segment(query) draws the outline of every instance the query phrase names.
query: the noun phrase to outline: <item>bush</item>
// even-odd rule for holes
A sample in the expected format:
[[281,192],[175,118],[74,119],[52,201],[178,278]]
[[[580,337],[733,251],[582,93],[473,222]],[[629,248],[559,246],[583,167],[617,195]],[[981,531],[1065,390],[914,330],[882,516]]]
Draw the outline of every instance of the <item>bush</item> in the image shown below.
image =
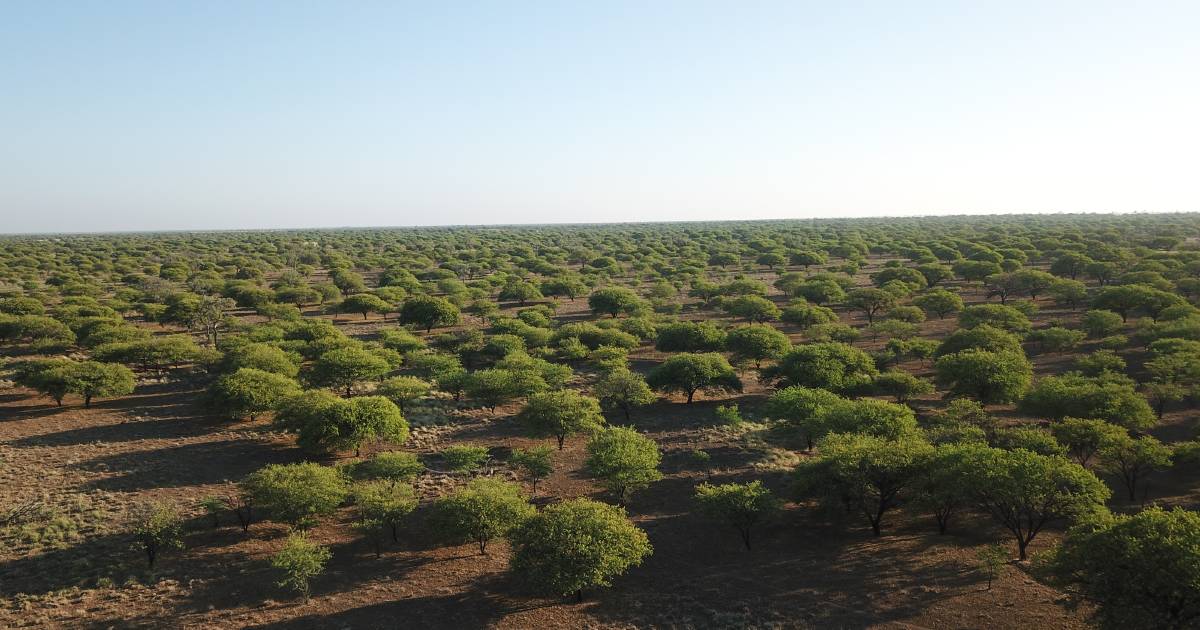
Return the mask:
[[183,549],[182,533],[183,521],[176,508],[172,505],[161,503],[155,503],[142,506],[134,512],[132,520],[132,531],[137,543],[146,554],[149,567],[153,568],[161,551],[168,549]]
[[490,458],[488,447],[466,444],[448,446],[439,453],[450,471],[467,474],[480,470]]
[[292,379],[283,375],[254,368],[244,367],[231,374],[226,374],[217,379],[209,389],[209,400],[214,407],[235,420],[248,416],[253,422],[259,414],[277,409],[284,401],[299,394],[299,385]]

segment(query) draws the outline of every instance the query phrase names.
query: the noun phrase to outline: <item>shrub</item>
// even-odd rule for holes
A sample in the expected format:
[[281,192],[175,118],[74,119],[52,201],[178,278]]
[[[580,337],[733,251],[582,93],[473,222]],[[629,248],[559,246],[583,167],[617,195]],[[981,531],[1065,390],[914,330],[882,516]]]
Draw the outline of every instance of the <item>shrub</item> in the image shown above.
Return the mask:
[[287,539],[283,546],[271,559],[272,566],[283,574],[277,584],[281,587],[289,588],[301,594],[306,602],[310,596],[310,583],[313,578],[321,574],[332,554],[327,548],[311,542],[301,533],[292,533]]
[[477,544],[481,554],[486,553],[487,545],[492,539],[506,535],[535,514],[535,509],[522,494],[519,486],[489,478],[479,478],[471,481],[467,486],[436,500],[434,505],[435,517],[441,531],[451,539],[461,541],[471,541]]

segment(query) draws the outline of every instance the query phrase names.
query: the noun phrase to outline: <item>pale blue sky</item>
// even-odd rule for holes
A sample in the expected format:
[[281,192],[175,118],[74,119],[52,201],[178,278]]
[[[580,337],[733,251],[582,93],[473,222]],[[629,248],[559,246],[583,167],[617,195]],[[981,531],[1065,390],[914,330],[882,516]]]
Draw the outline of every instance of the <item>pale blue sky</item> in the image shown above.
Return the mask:
[[1200,2],[797,2],[399,2],[6,0],[0,7],[0,232],[733,219],[963,212],[1200,210]]

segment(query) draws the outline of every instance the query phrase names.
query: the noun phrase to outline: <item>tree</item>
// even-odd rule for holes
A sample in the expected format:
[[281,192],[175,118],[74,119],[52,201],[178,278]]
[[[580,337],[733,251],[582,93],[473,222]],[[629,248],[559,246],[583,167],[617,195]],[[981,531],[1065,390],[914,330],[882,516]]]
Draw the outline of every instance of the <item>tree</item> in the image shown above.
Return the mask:
[[934,389],[933,384],[927,380],[916,376],[904,370],[889,370],[878,375],[873,382],[873,387],[878,393],[893,396],[898,403],[905,403],[913,397],[933,393]]
[[510,455],[509,465],[523,472],[527,479],[532,482],[532,493],[536,496],[538,483],[553,473],[553,452],[551,447],[545,446],[537,446],[527,449],[513,449]]
[[221,367],[223,371],[234,372],[242,368],[252,368],[292,378],[296,377],[299,372],[298,362],[299,358],[275,346],[265,343],[247,343],[227,350],[222,360]]
[[1060,376],[1049,376],[1041,378],[1020,401],[1018,409],[1024,413],[1050,419],[1070,417],[1102,419],[1127,428],[1139,430],[1149,428],[1155,424],[1156,416],[1145,399],[1139,394],[1128,381],[1112,379],[1104,376],[1093,378],[1071,373]]
[[297,435],[299,445],[307,451],[315,453],[330,453],[353,448],[357,457],[363,444],[384,439],[399,443],[406,441],[409,434],[409,426],[397,406],[383,396],[369,396],[345,399],[308,392],[283,402],[277,415],[277,422]]
[[360,520],[369,523],[377,523],[390,530],[392,541],[398,543],[398,532],[405,519],[414,511],[418,503],[416,494],[411,484],[381,481],[360,482],[354,485],[351,494],[360,514]]
[[396,404],[403,413],[405,405],[412,402],[428,396],[431,390],[431,384],[419,378],[408,376],[399,376],[390,378],[381,383],[376,393],[387,398]]
[[638,566],[653,551],[645,533],[630,522],[621,508],[586,499],[573,499],[549,506],[513,532],[510,537],[513,547],[511,570],[528,581],[540,591],[564,596],[573,593],[581,602],[584,589],[611,585],[611,580],[633,566]]
[[962,310],[959,315],[959,323],[961,327],[969,329],[985,324],[1019,335],[1027,334],[1031,328],[1031,324],[1027,316],[1019,310],[1011,306],[992,304],[981,304],[967,307]]
[[1171,466],[1172,450],[1153,436],[1143,436],[1135,438],[1126,434],[1119,437],[1114,435],[1101,446],[1098,454],[1102,467],[1120,475],[1126,487],[1130,502],[1137,500],[1137,483],[1155,470],[1164,469]]
[[655,348],[662,352],[703,352],[718,351],[723,349],[727,340],[727,333],[711,322],[687,322],[682,321],[668,323],[657,327]]
[[766,359],[775,359],[791,348],[791,343],[787,336],[773,327],[765,325],[751,325],[735,328],[730,331],[726,339],[726,348],[733,356],[736,362],[752,361],[756,369],[760,367],[762,361]]
[[518,485],[491,478],[477,478],[451,494],[438,498],[434,503],[435,517],[441,531],[451,540],[475,542],[481,554],[485,554],[489,542],[495,538],[505,536],[536,514],[536,510],[522,493]]
[[987,324],[983,324],[973,328],[956,330],[945,338],[934,353],[935,358],[971,349],[982,350],[990,352],[1006,352],[1020,354],[1024,352],[1020,339],[1011,333]]
[[393,307],[381,298],[373,294],[367,293],[359,293],[345,297],[338,306],[339,311],[345,313],[360,313],[365,321],[370,313],[380,313],[385,314]]
[[788,428],[800,434],[809,451],[813,448],[814,442],[827,433],[825,420],[827,410],[844,400],[828,390],[794,386],[783,389],[772,395],[766,404],[766,411],[770,417],[782,420]]
[[509,301],[516,301],[523,307],[528,301],[543,299],[543,294],[534,283],[518,281],[509,283],[501,290],[498,296],[500,300]]
[[838,318],[835,312],[829,308],[812,304],[802,300],[796,300],[783,309],[780,318],[784,322],[796,325],[803,329],[807,329],[815,325],[837,322]]
[[1062,545],[1052,551],[1045,564],[1051,583],[1095,605],[1094,618],[1101,628],[1138,630],[1192,628],[1200,621],[1200,514],[1177,507],[1170,511],[1155,507],[1131,515],[1114,515],[1081,523],[1069,531]]
[[606,287],[597,290],[590,295],[588,299],[589,308],[597,315],[606,314],[614,318],[621,313],[627,313],[637,310],[641,304],[641,299],[632,291],[623,287]]
[[587,457],[585,467],[591,475],[600,479],[609,491],[616,495],[619,504],[624,504],[630,493],[661,479],[662,475],[658,470],[661,458],[657,443],[630,428],[622,427],[609,427],[598,432],[591,438],[587,446]]
[[795,385],[829,390],[835,392],[846,392],[865,385],[872,381],[878,372],[873,359],[863,351],[843,343],[827,342],[797,346],[783,355],[776,366],[767,367],[763,372],[764,378],[779,381],[783,387]]
[[306,529],[315,525],[318,518],[332,514],[341,504],[347,496],[346,482],[336,469],[308,462],[288,465],[271,464],[249,475],[242,483],[242,488],[254,505],[267,511],[273,519],[286,523],[297,529]]
[[353,388],[363,382],[382,378],[391,368],[384,359],[363,349],[351,346],[347,346],[330,350],[320,355],[312,367],[311,378],[314,384],[344,391],[347,397],[353,393]]
[[301,594],[306,602],[310,596],[310,581],[322,573],[332,554],[328,548],[309,541],[301,532],[290,534],[282,547],[271,559],[271,566],[282,573],[278,586],[294,590]]
[[1060,353],[1075,349],[1086,337],[1086,332],[1059,327],[1052,327],[1032,332],[1027,339],[1038,344],[1042,352]]
[[1124,319],[1118,314],[1108,310],[1089,310],[1084,315],[1082,322],[1083,329],[1093,338],[1102,338],[1119,332],[1122,327]]
[[1052,274],[1042,271],[1034,269],[1022,269],[1013,273],[1013,278],[1018,290],[1029,295],[1031,300],[1036,300],[1039,294],[1043,294],[1054,286],[1057,280]]
[[1107,487],[1089,471],[1061,456],[1044,456],[1025,450],[981,449],[975,452],[968,479],[975,503],[1012,534],[1018,545],[1020,561],[1027,559],[1027,547],[1046,525],[1063,520],[1074,520],[1100,511],[1111,494]]
[[85,408],[89,408],[93,397],[111,397],[127,395],[133,392],[136,384],[132,371],[122,365],[95,361],[85,361],[67,364],[63,367],[63,384],[66,392],[83,396]]
[[209,397],[212,404],[230,417],[238,419],[248,416],[252,422],[261,413],[275,410],[283,401],[298,394],[300,388],[293,379],[282,375],[252,368],[241,368],[232,374],[223,375],[214,382],[209,391]]
[[917,506],[934,514],[939,533],[945,535],[954,516],[970,506],[972,497],[970,482],[971,464],[977,456],[979,449],[986,449],[986,445],[970,443],[958,444],[950,443],[935,446],[921,463],[915,486],[915,502]]
[[935,313],[940,319],[944,319],[947,314],[959,312],[963,309],[963,300],[957,293],[944,289],[933,289],[912,299],[913,304],[928,312]]
[[219,333],[227,326],[229,320],[225,313],[236,305],[233,299],[210,296],[205,296],[200,298],[186,318],[185,323],[191,328],[200,330],[204,335],[210,346],[217,347]]
[[1059,422],[1052,424],[1050,428],[1052,434],[1055,438],[1080,465],[1086,467],[1093,457],[1108,444],[1121,441],[1129,436],[1126,429],[1101,419],[1089,419],[1068,417]]
[[852,291],[847,296],[846,303],[853,308],[863,311],[869,323],[873,323],[875,315],[894,306],[897,300],[895,296],[882,289],[874,288],[860,288]]
[[559,450],[562,450],[567,437],[582,433],[590,433],[600,430],[605,423],[598,400],[568,389],[534,394],[529,399],[525,407],[517,416],[520,420],[535,437],[553,437],[557,439]]
[[1032,367],[1024,355],[1012,352],[993,352],[971,349],[944,356],[938,359],[935,366],[939,383],[949,389],[951,394],[969,396],[985,404],[1016,401],[1028,389],[1032,376]]
[[804,461],[795,471],[800,494],[810,495],[815,494],[864,514],[876,536],[880,536],[883,516],[901,503],[904,494],[916,484],[922,464],[932,450],[932,446],[919,439],[910,437],[898,441],[873,436],[844,433],[834,433],[822,439],[819,445],[820,457]]
[[1086,286],[1081,281],[1062,279],[1058,279],[1049,287],[1048,292],[1058,304],[1069,307],[1074,310],[1081,304],[1086,303],[1088,296],[1088,291]]
[[756,480],[750,483],[741,484],[735,483],[716,485],[702,483],[697,487],[694,499],[701,512],[713,519],[728,525],[737,530],[746,549],[751,550],[751,533],[755,525],[772,516],[781,509],[781,504],[761,482]]
[[428,332],[435,327],[443,327],[456,325],[460,320],[460,313],[458,308],[451,302],[443,298],[431,296],[419,295],[412,297],[405,301],[400,310],[399,317],[401,324],[422,327]]
[[758,323],[776,320],[780,317],[781,311],[774,303],[763,297],[756,295],[745,295],[724,301],[722,308],[731,316],[743,318],[751,322]]
[[138,544],[146,555],[149,567],[153,569],[160,552],[167,549],[182,549],[184,545],[182,540],[183,520],[175,506],[163,503],[154,503],[142,506],[133,513],[131,529]]
[[1093,308],[1112,311],[1120,315],[1123,322],[1127,321],[1129,314],[1134,311],[1142,311],[1156,320],[1160,311],[1168,307],[1185,303],[1182,297],[1162,290],[1139,284],[1131,284],[1106,287],[1097,294],[1092,302]]
[[34,390],[55,400],[57,406],[61,406],[63,398],[68,394],[67,376],[69,366],[73,364],[71,360],[62,358],[38,359],[16,362],[13,366],[13,381],[17,384]]
[[710,393],[726,391],[741,391],[742,384],[735,371],[724,357],[716,353],[699,354],[686,353],[673,355],[652,370],[647,377],[647,383],[651,388],[665,393],[678,392],[687,394],[687,403],[692,403],[695,392],[701,390]]
[[1050,272],[1056,275],[1069,277],[1072,280],[1076,280],[1078,275],[1084,273],[1086,267],[1094,261],[1086,255],[1076,252],[1072,252],[1068,251],[1059,256],[1050,266]]
[[846,293],[840,284],[831,279],[823,278],[815,278],[802,283],[794,289],[793,294],[817,305],[823,305],[829,303],[838,303],[846,299]]
[[790,264],[802,266],[807,270],[811,265],[820,265],[825,264],[827,260],[827,256],[820,252],[808,250],[792,252],[789,256]]
[[646,381],[640,374],[633,372],[627,368],[622,367],[607,371],[598,380],[593,387],[593,393],[604,408],[621,410],[626,420],[630,420],[630,413],[633,408],[648,405],[654,402],[656,398]]

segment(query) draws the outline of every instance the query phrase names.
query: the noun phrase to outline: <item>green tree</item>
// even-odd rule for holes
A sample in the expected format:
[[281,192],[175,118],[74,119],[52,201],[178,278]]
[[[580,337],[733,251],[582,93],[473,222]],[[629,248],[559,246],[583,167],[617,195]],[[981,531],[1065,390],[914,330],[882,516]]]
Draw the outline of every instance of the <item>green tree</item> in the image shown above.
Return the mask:
[[933,289],[912,299],[913,304],[928,312],[934,313],[942,320],[947,314],[960,312],[964,306],[962,298],[956,293],[946,289]]
[[1117,515],[1081,523],[1069,531],[1063,543],[1050,554],[1045,564],[1046,573],[1053,584],[1094,605],[1094,618],[1101,628],[1126,630],[1179,629],[1195,627],[1200,620],[1200,514],[1177,507],[1170,511],[1155,507],[1133,515]]
[[133,393],[136,383],[133,372],[123,365],[93,361],[65,364],[63,374],[65,390],[83,397],[85,408],[89,408],[93,397],[115,397]]
[[542,592],[561,595],[575,594],[577,600],[582,600],[584,589],[611,585],[611,580],[642,561],[653,552],[645,533],[630,522],[621,508],[585,499],[573,499],[549,506],[515,530],[510,537],[514,549],[511,559],[511,570]]
[[657,399],[642,375],[623,367],[610,370],[603,374],[597,381],[593,387],[593,393],[605,409],[619,409],[628,422],[632,409],[653,403]]
[[1086,467],[1094,456],[1103,448],[1109,444],[1122,441],[1128,437],[1127,430],[1104,420],[1067,417],[1051,425],[1050,430],[1055,439],[1066,449],[1068,454],[1082,466]]
[[291,589],[301,594],[306,602],[310,597],[310,583],[312,579],[324,572],[325,566],[332,555],[328,548],[309,541],[303,534],[298,532],[290,534],[282,547],[271,559],[271,565],[282,574],[277,586]]
[[773,302],[761,296],[755,295],[745,295],[726,300],[721,306],[730,316],[739,317],[755,323],[761,323],[776,320],[781,316],[781,311]]
[[377,389],[376,394],[386,397],[397,405],[403,413],[405,405],[430,395],[431,390],[431,384],[419,378],[408,376],[396,376],[383,381]]
[[1059,419],[1067,417],[1099,418],[1127,428],[1139,430],[1155,425],[1156,417],[1145,398],[1140,395],[1130,382],[1103,377],[1089,378],[1081,375],[1068,373],[1061,376],[1047,376],[1038,380],[1019,402],[1018,409],[1024,413],[1050,419]]
[[1124,319],[1118,314],[1109,310],[1089,310],[1084,315],[1082,322],[1083,329],[1093,338],[1102,338],[1116,333],[1121,330]]
[[815,442],[827,433],[826,412],[830,408],[844,400],[828,390],[795,386],[791,386],[774,393],[767,402],[766,411],[770,417],[782,420],[789,430],[798,433],[806,445],[807,449],[811,450]]
[[905,403],[913,397],[933,393],[934,389],[933,384],[927,380],[916,376],[909,372],[902,370],[889,370],[878,375],[873,382],[872,386],[875,391],[881,394],[893,396],[898,403]]
[[535,394],[530,397],[525,407],[518,415],[519,419],[535,437],[553,437],[557,439],[559,450],[562,450],[567,437],[582,433],[590,433],[600,430],[605,421],[601,412],[599,401],[572,390],[561,390]]
[[434,502],[435,518],[440,530],[453,540],[475,542],[481,554],[485,554],[489,542],[495,538],[505,536],[536,514],[536,510],[522,493],[518,485],[490,478],[478,478],[450,494],[439,498]]
[[149,566],[152,570],[160,553],[167,549],[182,549],[184,545],[182,540],[183,520],[175,506],[164,503],[153,503],[141,506],[133,512],[131,529],[138,544],[146,555]]
[[862,513],[866,517],[876,537],[881,534],[883,517],[889,511],[899,506],[905,496],[916,484],[924,461],[934,448],[920,439],[906,438],[898,441],[858,434],[830,434],[819,443],[820,457],[804,461],[796,470],[796,478],[799,491],[804,495],[817,495]]
[[778,358],[791,348],[791,343],[787,336],[773,327],[765,325],[750,325],[732,329],[726,339],[726,349],[733,355],[735,362],[753,362],[756,369],[760,367],[762,360]]
[[1024,450],[981,449],[975,453],[969,478],[975,503],[1012,534],[1017,543],[1021,560],[1027,559],[1027,546],[1049,524],[1064,520],[1072,520],[1101,511],[1111,493],[1107,487],[1089,471],[1061,456],[1043,456]]
[[952,394],[969,396],[985,404],[1009,402],[1019,399],[1028,388],[1032,377],[1032,367],[1023,354],[1008,352],[990,352],[971,349],[944,356],[937,360],[935,367],[939,383],[949,389]]
[[352,295],[346,296],[338,306],[338,311],[344,313],[360,313],[365,321],[370,313],[380,313],[385,314],[393,307],[381,298],[373,294],[367,293],[359,293]]
[[411,485],[381,480],[357,483],[353,487],[351,493],[353,500],[359,511],[360,521],[378,523],[390,531],[393,542],[399,542],[399,529],[406,519],[415,509],[418,503],[416,493]]
[[1113,436],[1105,441],[1099,450],[1098,455],[1102,467],[1121,476],[1131,501],[1137,500],[1137,489],[1139,481],[1144,480],[1146,476],[1156,470],[1164,469],[1172,465],[1172,449],[1152,436],[1143,436],[1135,438],[1126,434],[1119,437]]
[[399,317],[401,324],[422,327],[428,332],[435,327],[453,326],[460,321],[460,311],[454,304],[443,298],[431,296],[418,295],[412,297],[405,301],[400,310]]
[[297,529],[306,529],[315,525],[319,517],[332,514],[347,497],[346,482],[337,470],[314,463],[299,463],[290,465],[271,464],[249,475],[242,483],[243,490],[256,507],[266,510],[273,519],[286,523]]
[[631,428],[623,427],[609,427],[598,432],[591,438],[587,446],[587,456],[585,467],[591,475],[601,480],[608,490],[616,496],[619,503],[623,504],[631,493],[661,479],[662,475],[658,470],[661,456],[657,443]]
[[896,297],[889,292],[876,288],[861,288],[850,291],[845,302],[851,307],[862,311],[867,318],[868,323],[873,323],[875,315],[896,305]]
[[635,312],[640,306],[642,301],[633,291],[623,287],[606,287],[597,290],[590,295],[588,299],[589,308],[597,315],[608,315],[615,318],[618,314]]
[[522,472],[527,479],[531,481],[531,492],[536,496],[538,483],[553,474],[553,451],[551,447],[545,446],[535,446],[528,449],[513,449],[510,455],[509,465]]
[[873,359],[863,351],[843,343],[829,342],[797,346],[783,355],[776,366],[767,367],[763,372],[765,379],[778,381],[785,387],[796,385],[814,388],[827,389],[834,392],[847,392],[870,383],[878,373]]
[[1107,310],[1119,314],[1123,322],[1127,321],[1129,314],[1134,311],[1141,311],[1157,320],[1158,313],[1168,307],[1186,302],[1181,297],[1162,290],[1139,284],[1131,284],[1106,287],[1099,292],[1092,301],[1093,308]]
[[687,353],[673,355],[652,370],[646,379],[649,386],[655,390],[667,393],[678,392],[687,394],[687,403],[692,403],[695,392],[701,390],[710,393],[726,391],[741,391],[742,384],[735,371],[724,357],[716,353],[698,354]]
[[248,416],[253,422],[260,413],[276,410],[285,400],[299,394],[299,385],[291,378],[278,374],[247,367],[219,377],[209,389],[209,397],[212,404],[230,417],[238,419]]
[[357,347],[348,346],[330,350],[320,355],[312,367],[311,379],[314,384],[329,387],[336,390],[344,390],[346,396],[350,396],[355,386],[367,381],[380,379],[392,369],[383,358]]
[[694,499],[701,512],[714,520],[727,524],[737,530],[746,549],[751,550],[751,534],[754,526],[771,517],[781,509],[781,502],[758,480],[744,484],[732,483],[717,485],[702,483],[697,487]]

